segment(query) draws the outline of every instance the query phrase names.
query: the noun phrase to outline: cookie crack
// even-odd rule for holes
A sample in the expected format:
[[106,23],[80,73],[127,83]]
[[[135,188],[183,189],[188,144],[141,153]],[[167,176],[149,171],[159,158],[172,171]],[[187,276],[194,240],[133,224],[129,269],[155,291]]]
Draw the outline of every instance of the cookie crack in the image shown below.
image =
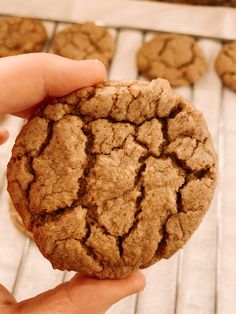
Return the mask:
[[48,255],[52,255],[56,253],[55,252],[58,246],[58,243],[65,242],[69,240],[74,240],[79,242],[82,247],[85,251],[87,255],[91,257],[95,262],[97,262],[102,269],[101,271],[102,271],[104,267],[100,260],[99,259],[94,252],[94,251],[91,247],[87,246],[85,242],[81,239],[76,238],[76,237],[71,236],[63,239],[57,239],[54,244],[54,246],[50,254]]
[[[161,57],[165,52],[166,49],[168,45],[173,39],[171,38],[167,38],[163,41],[163,45],[157,55]],[[153,58],[153,61],[155,61],[155,58]]]
[[224,49],[224,52],[226,56],[231,60],[229,61],[235,62],[236,60],[236,56],[234,59],[234,56],[229,53],[228,49]]
[[70,207],[60,208],[52,212],[48,212],[44,211],[37,213],[31,213],[31,214],[33,218],[33,227],[39,228],[39,227],[43,226],[48,223],[57,221],[65,214],[70,212],[74,210],[74,208],[78,205],[77,202],[78,201],[74,201]]
[[185,62],[179,66],[176,67],[177,70],[180,70],[189,66],[193,64],[197,58],[197,56],[194,50],[195,43],[192,43],[190,47],[190,48],[192,55],[191,59],[190,60]]
[[[47,131],[47,136],[45,140],[41,145],[36,156],[32,157],[25,154],[26,157],[28,157],[28,161],[29,173],[32,174],[33,178],[33,179],[29,184],[27,188],[26,193],[28,199],[30,198],[29,196],[33,183],[35,183],[37,176],[35,171],[33,167],[33,160],[35,157],[39,157],[42,155],[46,148],[49,144],[52,138],[53,134],[53,122],[51,121],[48,122]],[[30,207],[29,210],[30,212]]]
[[230,71],[223,71],[221,75],[225,80],[225,78],[228,74],[229,75],[233,77],[234,76],[236,76],[236,72]]
[[87,193],[87,184],[88,186],[87,178],[95,164],[96,160],[96,154],[92,152],[93,142],[94,144],[94,138],[92,132],[89,131],[88,127],[82,127],[81,129],[84,135],[86,136],[87,140],[85,150],[85,152],[87,156],[87,162],[84,168],[82,176],[78,179],[79,188],[77,193],[78,197],[78,201],[81,201],[83,196]]
[[38,154],[34,157],[40,157],[44,152],[47,147],[50,143],[51,140],[53,136],[53,130],[54,122],[50,120],[48,121],[47,132],[47,136],[45,140],[41,145],[39,149]]
[[[139,223],[139,219],[138,217],[142,211],[142,202],[145,198],[145,189],[142,183],[141,186],[139,188],[140,193],[141,193],[139,197],[137,197],[136,202],[136,210],[134,215],[134,219],[133,223],[130,227],[128,231],[128,232],[123,235],[118,237],[118,245],[120,256],[122,259],[124,253],[123,244],[124,242],[137,227]],[[135,179],[135,186],[139,186],[142,180],[142,174],[145,170],[146,169],[146,165],[144,162],[140,167]]]
[[158,120],[160,121],[162,126],[161,127],[163,138],[163,143],[161,145],[161,153],[159,157],[160,158],[162,158],[164,154],[165,148],[166,147],[170,144],[170,140],[168,134],[168,118],[159,118]]

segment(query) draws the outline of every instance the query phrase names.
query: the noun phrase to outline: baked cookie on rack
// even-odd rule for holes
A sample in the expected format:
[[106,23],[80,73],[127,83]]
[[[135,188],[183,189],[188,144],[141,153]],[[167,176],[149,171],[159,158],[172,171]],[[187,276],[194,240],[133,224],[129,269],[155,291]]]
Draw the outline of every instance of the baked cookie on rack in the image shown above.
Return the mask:
[[42,51],[43,48],[47,40],[47,33],[45,28],[40,21],[28,18],[20,17],[12,17],[0,16],[0,57],[10,56],[24,53],[37,52]]
[[167,79],[173,87],[193,84],[203,75],[207,67],[206,60],[202,51],[193,37],[183,35],[171,34],[158,34],[151,40],[143,44],[140,48],[137,54],[137,65],[141,74],[150,79],[161,78]]
[[235,91],[236,91],[236,41],[225,44],[219,53],[216,60],[215,67],[218,74],[221,78],[224,84],[231,89]]
[[7,171],[8,189],[15,206],[28,230],[32,232],[36,243],[42,253],[52,264],[54,268],[71,270],[99,278],[119,278],[171,256],[187,242],[191,235],[198,227],[212,200],[216,184],[217,158],[206,123],[201,112],[173,92],[166,80],[158,79],[151,82],[133,81],[111,81],[76,91],[64,97],[52,99],[31,118],[17,137]]
[[106,67],[111,60],[113,55],[115,45],[114,40],[112,36],[107,29],[101,26],[96,25],[93,23],[85,23],[83,24],[76,24],[72,25],[57,33],[54,40],[52,49],[54,53],[59,55],[65,57],[78,60],[85,59],[97,59],[104,63]]

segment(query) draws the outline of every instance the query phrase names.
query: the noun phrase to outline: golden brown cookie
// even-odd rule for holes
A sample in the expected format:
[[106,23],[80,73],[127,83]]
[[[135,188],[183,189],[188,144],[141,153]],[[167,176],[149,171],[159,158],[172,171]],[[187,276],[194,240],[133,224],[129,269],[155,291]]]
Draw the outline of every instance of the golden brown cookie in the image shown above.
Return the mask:
[[13,222],[17,229],[23,233],[26,236],[31,239],[33,239],[32,233],[25,228],[27,227],[25,227],[21,217],[17,211],[16,210],[11,200],[9,202],[9,210],[10,216]]
[[138,81],[108,82],[79,90],[65,97],[52,100],[33,117],[25,125],[17,138],[8,167],[8,188],[14,204],[28,229],[33,232],[35,241],[44,256],[49,259],[54,268],[78,271],[90,276],[101,278],[118,278],[154,263],[162,258],[168,258],[183,246],[200,223],[211,202],[216,184],[216,156],[205,120],[200,112],[173,92],[166,80],[158,79],[150,83]]
[[62,31],[58,32],[55,37],[53,44],[53,52],[61,56],[69,58],[78,60],[85,59],[97,59],[104,63],[107,66],[112,58],[114,50],[114,39],[106,28],[96,25],[92,23],[85,23],[83,24],[75,24],[66,28]]
[[221,78],[225,85],[235,91],[236,91],[236,41],[234,41],[223,46],[223,47],[219,53],[216,60],[215,67],[218,74]]
[[36,20],[20,17],[5,17],[1,16],[0,19],[0,57],[4,57],[14,55],[25,53],[36,52],[42,51],[43,48],[47,39],[47,34],[45,28],[41,22]]
[[139,71],[148,78],[153,79],[158,77],[163,78],[168,80],[172,86],[190,85],[198,80],[206,70],[206,61],[202,51],[198,46],[193,37],[173,34],[169,34],[167,35],[157,35],[150,41],[143,44],[137,54],[137,63]]

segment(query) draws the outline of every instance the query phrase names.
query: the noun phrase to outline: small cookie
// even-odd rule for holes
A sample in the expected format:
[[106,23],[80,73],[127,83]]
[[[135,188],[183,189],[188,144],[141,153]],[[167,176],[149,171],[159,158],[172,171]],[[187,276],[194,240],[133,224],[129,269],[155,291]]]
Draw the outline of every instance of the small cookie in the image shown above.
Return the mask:
[[42,51],[43,48],[47,39],[47,34],[45,28],[41,22],[33,19],[20,17],[5,17],[1,16],[0,19],[0,57],[10,56],[24,53],[37,52]]
[[97,59],[104,63],[107,66],[112,58],[114,50],[114,39],[106,28],[96,25],[92,23],[85,23],[83,24],[75,24],[66,28],[62,31],[58,32],[55,36],[53,44],[53,52],[61,56],[69,58],[78,60],[85,59]]
[[219,53],[216,60],[215,67],[218,74],[219,75],[226,86],[235,91],[236,91],[236,41],[232,42],[224,45],[220,52]]
[[190,85],[197,81],[203,74],[206,70],[206,61],[202,51],[198,46],[193,37],[173,34],[169,34],[167,35],[157,35],[150,41],[142,45],[137,54],[137,63],[139,71],[145,76],[150,79],[153,79],[158,77],[163,78],[168,80],[172,86]]
[[32,233],[26,229],[25,225],[24,225],[21,217],[17,211],[16,210],[11,200],[9,202],[9,210],[10,216],[13,222],[17,229],[21,232],[26,236],[31,239],[33,239]]
[[166,80],[158,79],[151,82],[132,81],[108,82],[79,90],[65,97],[53,99],[25,124],[17,138],[8,167],[7,176],[10,195],[28,230],[32,231],[35,241],[43,255],[51,262],[54,268],[78,271],[86,275],[101,278],[119,278],[150,265],[163,258],[168,258],[184,245],[199,225],[211,202],[216,184],[216,156],[205,120],[200,112],[173,92]]

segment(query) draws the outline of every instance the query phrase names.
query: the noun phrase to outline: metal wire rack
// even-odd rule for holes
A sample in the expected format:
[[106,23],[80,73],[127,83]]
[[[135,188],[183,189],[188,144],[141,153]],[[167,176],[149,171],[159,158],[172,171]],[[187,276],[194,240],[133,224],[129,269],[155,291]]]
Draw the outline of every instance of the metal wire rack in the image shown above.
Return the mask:
[[[211,207],[201,225],[184,249],[169,260],[164,260],[144,271],[147,278],[147,286],[144,292],[134,296],[129,297],[113,306],[107,313],[112,314],[211,314],[235,314],[236,302],[236,200],[235,196],[236,170],[236,125],[235,121],[236,113],[236,94],[223,86],[214,69],[214,62],[224,39],[214,39],[198,37],[198,42],[208,59],[208,70],[204,77],[192,87],[178,87],[177,91],[203,111],[213,137],[214,144],[219,154],[219,175],[218,189]],[[5,177],[6,167],[15,138],[23,124],[21,119],[11,116],[5,116],[0,122],[0,126],[8,128],[11,133],[9,141],[0,147],[0,282],[12,291],[17,300],[28,298],[53,287],[62,282],[71,278],[72,273],[53,270],[49,262],[42,257],[34,243],[22,235],[13,225],[9,215],[9,197],[6,191],[6,182]],[[143,41],[147,40],[154,34],[144,29],[120,27],[109,29],[116,40],[116,51],[109,70],[109,79],[140,79],[135,62],[136,51]],[[45,47],[45,51],[50,52],[51,46],[55,33],[67,25],[72,20],[62,20],[50,21],[42,19],[48,33],[49,39]]]

